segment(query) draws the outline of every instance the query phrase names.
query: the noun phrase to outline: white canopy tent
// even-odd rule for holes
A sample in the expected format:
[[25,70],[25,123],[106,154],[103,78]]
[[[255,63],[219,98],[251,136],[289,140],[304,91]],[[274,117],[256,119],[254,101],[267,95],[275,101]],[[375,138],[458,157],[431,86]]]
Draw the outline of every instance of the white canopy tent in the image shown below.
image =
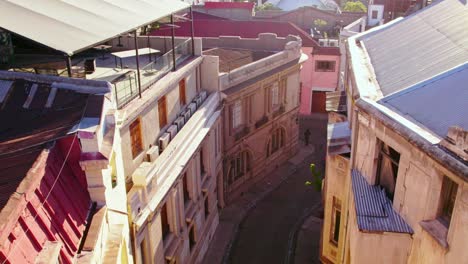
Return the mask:
[[70,56],[91,47],[124,33],[132,31],[142,26],[147,25],[173,13],[189,7],[187,3],[175,0],[56,0],[0,0],[0,27],[19,35],[64,53]]

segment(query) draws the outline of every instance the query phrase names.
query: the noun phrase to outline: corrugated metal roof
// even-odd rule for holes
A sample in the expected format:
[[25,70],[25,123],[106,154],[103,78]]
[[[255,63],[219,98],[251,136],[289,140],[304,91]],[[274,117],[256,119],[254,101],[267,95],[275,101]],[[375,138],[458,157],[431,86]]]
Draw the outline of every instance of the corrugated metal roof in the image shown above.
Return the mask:
[[346,97],[346,93],[343,91],[338,91],[334,92],[327,92],[326,95],[326,111],[329,112],[346,112],[347,110]]
[[189,7],[186,2],[171,0],[159,0],[155,1],[149,0],[70,0],[0,0],[0,26],[5,29],[54,49],[71,55],[81,50],[88,48],[124,33],[133,30],[170,14]]
[[413,234],[413,230],[398,213],[394,211],[391,201],[385,195],[384,190],[377,185],[369,185],[363,176],[356,170],[352,170],[352,187],[354,196],[357,219],[358,226],[361,231],[374,232],[385,232],[406,233]]
[[404,115],[409,116],[430,130],[434,132],[442,138],[446,136],[449,128],[456,125],[468,131],[468,63],[421,83],[380,100],[379,103],[393,107]]
[[428,7],[389,26],[385,26],[381,29],[364,35],[360,37],[368,53],[383,95],[385,96],[416,84],[455,67],[468,61],[468,12],[467,3],[457,0],[445,0],[433,4]]
[[327,125],[327,151],[329,155],[338,155],[340,154],[349,153],[351,149],[351,131],[349,127],[349,122],[340,122],[338,123],[332,123]]

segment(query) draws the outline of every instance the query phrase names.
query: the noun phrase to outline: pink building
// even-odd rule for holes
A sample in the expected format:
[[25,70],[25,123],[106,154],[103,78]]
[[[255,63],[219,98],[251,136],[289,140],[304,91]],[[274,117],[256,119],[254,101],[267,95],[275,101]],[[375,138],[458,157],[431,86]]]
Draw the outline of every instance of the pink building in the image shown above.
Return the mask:
[[[294,35],[299,36],[302,40],[302,52],[308,56],[307,62],[303,63],[301,74],[301,96],[299,113],[302,115],[308,115],[312,113],[325,113],[325,106],[326,92],[336,91],[338,84],[340,61],[340,52],[338,47],[322,47],[307,33],[292,23],[286,22],[258,21],[245,21],[219,20],[212,19],[208,20],[197,20],[195,17],[194,26],[194,36],[201,37],[238,36],[242,38],[255,38],[262,33],[274,33],[279,37],[286,37],[289,35]],[[176,36],[190,36],[191,32],[187,22],[178,22],[178,27],[175,31]],[[162,29],[153,31],[151,35],[168,36],[171,34],[171,30],[166,30]]]

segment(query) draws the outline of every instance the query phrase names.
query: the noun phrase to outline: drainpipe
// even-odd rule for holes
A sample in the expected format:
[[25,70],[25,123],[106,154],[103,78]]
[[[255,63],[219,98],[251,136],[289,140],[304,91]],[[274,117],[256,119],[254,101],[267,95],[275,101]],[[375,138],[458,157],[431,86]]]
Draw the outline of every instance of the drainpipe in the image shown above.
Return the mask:
[[140,73],[139,58],[138,47],[137,36],[137,32],[135,29],[134,34],[135,51],[136,53],[137,74],[138,90],[140,99],[141,97],[141,80],[140,82],[141,77]]

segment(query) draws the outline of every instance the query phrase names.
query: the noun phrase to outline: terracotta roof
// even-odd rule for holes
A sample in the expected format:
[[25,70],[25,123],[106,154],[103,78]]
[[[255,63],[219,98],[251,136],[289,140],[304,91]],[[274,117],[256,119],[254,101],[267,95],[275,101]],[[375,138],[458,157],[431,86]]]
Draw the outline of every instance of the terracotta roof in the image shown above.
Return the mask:
[[255,4],[256,3],[250,2],[206,2],[205,1],[204,6],[206,9],[244,9],[251,10],[254,8]]
[[[208,37],[231,36],[239,36],[245,38],[257,38],[259,33],[274,33],[281,37],[286,37],[289,35],[296,35],[301,37],[303,46],[310,47],[316,47],[320,45],[307,33],[295,25],[289,22],[259,21],[242,21],[220,20],[198,20],[194,19],[194,33],[196,37]],[[191,36],[190,22],[179,22],[175,23],[180,27],[175,30],[176,36]],[[155,30],[151,33],[152,35],[167,36],[171,35],[171,31],[166,30]]]
[[273,54],[273,52],[259,51],[248,50],[242,49],[218,48],[207,50],[202,53],[206,55],[211,55],[218,56],[220,64],[219,63],[220,72],[228,72],[242,66],[264,58]]

